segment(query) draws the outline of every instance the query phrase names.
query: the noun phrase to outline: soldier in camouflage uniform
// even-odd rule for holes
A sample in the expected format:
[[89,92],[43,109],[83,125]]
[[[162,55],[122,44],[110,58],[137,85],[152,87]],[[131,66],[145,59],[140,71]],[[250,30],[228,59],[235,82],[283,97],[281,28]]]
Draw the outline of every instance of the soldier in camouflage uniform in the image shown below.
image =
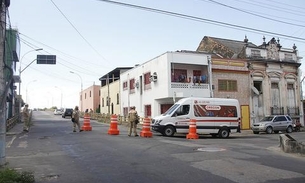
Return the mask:
[[135,136],[138,136],[136,128],[137,128],[137,124],[139,121],[139,117],[136,110],[135,111],[135,107],[131,107],[131,111],[130,109],[128,117],[129,119],[129,123],[130,123],[128,136],[131,136],[132,130],[133,130]]

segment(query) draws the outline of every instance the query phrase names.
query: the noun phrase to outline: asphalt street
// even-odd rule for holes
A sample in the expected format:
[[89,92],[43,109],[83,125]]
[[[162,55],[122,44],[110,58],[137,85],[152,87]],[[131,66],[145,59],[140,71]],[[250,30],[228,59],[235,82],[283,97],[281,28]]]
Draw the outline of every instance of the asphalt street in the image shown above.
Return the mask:
[[[97,183],[101,182],[152,183],[156,182],[161,183],[173,182],[178,183],[192,182],[227,183],[296,183],[305,182],[305,157],[298,154],[288,154],[281,151],[279,147],[279,134],[263,134],[255,135],[249,129],[237,134],[232,134],[230,138],[226,139],[213,138],[209,136],[202,136],[195,140],[187,140],[184,135],[172,137],[164,137],[157,133],[153,133],[153,138],[127,137],[127,127],[119,124],[120,135],[108,135],[109,124],[101,123],[91,120],[92,131],[72,133],[72,123],[69,118],[64,119],[59,116],[55,116],[50,112],[41,111],[33,113],[33,125],[28,133],[22,131],[22,124],[18,124],[6,135],[6,159],[9,167],[24,171],[33,171],[37,183],[50,182],[77,183],[88,182]],[[290,133],[297,141],[304,141],[305,132]],[[142,127],[139,126],[139,133]]]

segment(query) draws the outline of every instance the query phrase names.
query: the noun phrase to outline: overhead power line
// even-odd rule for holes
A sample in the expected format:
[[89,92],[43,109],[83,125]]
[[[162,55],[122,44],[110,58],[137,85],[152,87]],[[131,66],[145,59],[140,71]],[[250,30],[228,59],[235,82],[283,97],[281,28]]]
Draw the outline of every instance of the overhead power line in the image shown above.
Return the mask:
[[92,45],[90,43],[80,32],[72,23],[67,17],[60,9],[53,1],[54,0],[50,0],[57,9],[62,15],[69,23],[79,35],[95,52],[104,60],[107,61]]
[[282,12],[304,17],[305,16],[304,11],[300,11],[292,9],[287,8],[288,6],[289,5],[285,5],[285,8],[284,8],[280,6],[277,5],[282,3],[279,2],[279,1],[274,4],[270,4],[266,3],[269,1],[264,1],[264,3],[255,1],[256,0],[247,0],[251,2],[247,2],[245,3],[253,5],[255,6],[262,7],[269,10],[274,10]]
[[254,13],[252,13],[248,11],[233,7],[234,6],[230,6],[226,4],[225,4],[212,0],[207,0],[209,1],[215,4],[216,4],[229,8],[242,12],[248,14],[262,18],[273,21],[278,22],[285,24],[296,26],[303,27],[305,27],[305,25],[297,24],[284,21],[276,19],[261,15]]
[[[288,4],[280,2],[281,1],[270,0],[268,0],[277,4],[281,4],[285,6],[286,8],[288,6],[299,9],[304,10],[304,7],[297,6],[292,3]],[[302,13],[304,12],[303,10]]]
[[305,40],[305,38],[303,38],[292,36],[287,35],[279,33],[276,33],[269,31],[262,30],[254,28],[247,27],[239,25],[232,24],[219,21],[212,20],[198,17],[174,12],[168,11],[152,8],[142,6],[131,4],[113,1],[107,0],[97,0],[99,1],[112,4],[128,7],[158,13],[176,17],[187,19],[200,22],[203,22],[220,26],[230,27],[230,28],[242,30],[247,30],[252,32],[268,34],[269,35],[278,36],[280,37],[294,40],[298,42],[304,42]]
[[[67,62],[69,64],[66,64],[58,62],[59,64],[63,65],[68,68],[71,69],[75,70],[84,74],[91,75],[99,75],[99,74],[91,70],[90,70],[83,66],[80,66],[74,63],[70,62],[66,60],[61,57],[57,56],[60,60]],[[59,50],[49,46],[40,42],[36,41],[33,39],[19,32],[19,35],[21,35],[26,38],[30,39],[30,40],[35,42],[41,45],[43,45],[43,47],[46,47],[56,51],[57,52],[66,56],[66,57],[70,57],[71,59],[76,60],[76,59],[82,61],[82,62],[86,62],[86,64],[90,63],[90,62],[82,60],[73,56],[67,54]],[[28,41],[20,37],[21,41],[26,45],[32,48],[36,47],[38,46],[35,46]],[[95,67],[98,66],[102,67],[102,65],[99,65],[95,64]],[[44,49],[45,52],[49,54],[51,54],[52,53],[48,52]],[[79,69],[76,69],[69,66],[77,67]]]

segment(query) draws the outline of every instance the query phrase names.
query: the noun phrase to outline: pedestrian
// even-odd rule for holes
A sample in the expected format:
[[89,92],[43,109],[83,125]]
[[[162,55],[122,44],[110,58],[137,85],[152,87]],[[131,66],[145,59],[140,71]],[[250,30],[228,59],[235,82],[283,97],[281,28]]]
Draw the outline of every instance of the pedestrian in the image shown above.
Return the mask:
[[25,104],[25,107],[24,107],[22,112],[24,123],[23,131],[27,132],[29,131],[30,121],[30,116],[28,106],[28,104]]
[[79,122],[80,116],[80,114],[78,106],[75,106],[75,107],[72,114],[73,130],[73,132],[76,132],[76,126],[78,127],[79,131],[80,132],[82,132],[83,131],[80,126],[80,120]]
[[93,112],[92,108],[90,108],[90,111],[89,114],[91,118],[93,116]]
[[139,121],[139,117],[136,110],[135,111],[135,107],[131,107],[130,111],[129,112],[128,119],[129,117],[129,123],[130,123],[128,136],[131,136],[132,130],[133,130],[134,135],[137,136],[138,136],[137,132],[136,128],[137,130],[137,124]]

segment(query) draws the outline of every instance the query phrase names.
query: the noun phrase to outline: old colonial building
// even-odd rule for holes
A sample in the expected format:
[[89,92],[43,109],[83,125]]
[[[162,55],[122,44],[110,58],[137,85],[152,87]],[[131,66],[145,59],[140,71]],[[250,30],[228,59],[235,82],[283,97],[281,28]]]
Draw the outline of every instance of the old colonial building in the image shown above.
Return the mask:
[[203,51],[212,53],[217,57],[212,57],[212,67],[214,91],[214,97],[229,97],[236,98],[241,102],[241,107],[249,105],[249,110],[242,108],[242,114],[244,122],[248,117],[251,123],[255,122],[265,116],[275,114],[289,114],[295,120],[300,120],[304,124],[302,119],[300,82],[299,77],[300,58],[294,44],[291,48],[283,48],[280,44],[280,39],[271,38],[267,43],[264,37],[261,45],[256,45],[250,42],[245,37],[244,41],[239,41],[205,36],[198,46],[197,51]]

